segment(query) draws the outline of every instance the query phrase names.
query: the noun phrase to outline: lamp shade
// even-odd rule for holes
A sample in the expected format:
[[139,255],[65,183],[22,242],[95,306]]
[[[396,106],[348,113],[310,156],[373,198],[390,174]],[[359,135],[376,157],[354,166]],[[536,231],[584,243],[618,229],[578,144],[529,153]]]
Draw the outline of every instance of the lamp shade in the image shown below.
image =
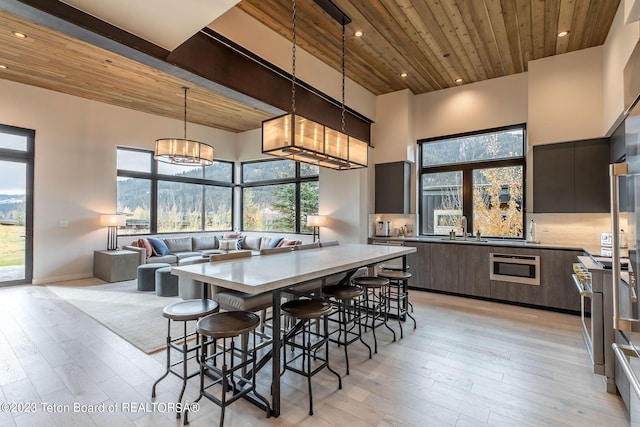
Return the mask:
[[343,170],[367,167],[368,161],[368,144],[346,134],[313,121],[299,115],[291,113],[271,119],[262,122],[262,152],[270,155],[339,170]]
[[209,145],[196,141],[186,139],[174,138],[166,138],[156,140],[156,146],[154,159],[168,163],[189,166],[197,165],[208,166],[213,163],[214,155],[214,149]]
[[120,214],[104,214],[100,216],[100,225],[105,227],[110,226],[116,227],[119,226],[126,226],[126,215]]
[[310,227],[320,227],[325,226],[327,217],[324,215],[307,215],[307,226]]

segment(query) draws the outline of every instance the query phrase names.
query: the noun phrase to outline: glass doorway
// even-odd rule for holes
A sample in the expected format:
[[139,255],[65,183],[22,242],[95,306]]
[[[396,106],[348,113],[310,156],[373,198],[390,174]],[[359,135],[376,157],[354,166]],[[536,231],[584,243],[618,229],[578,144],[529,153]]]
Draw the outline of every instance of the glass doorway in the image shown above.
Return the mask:
[[32,277],[32,228],[33,172],[33,157],[34,131],[8,126],[0,125],[0,286],[31,283]]

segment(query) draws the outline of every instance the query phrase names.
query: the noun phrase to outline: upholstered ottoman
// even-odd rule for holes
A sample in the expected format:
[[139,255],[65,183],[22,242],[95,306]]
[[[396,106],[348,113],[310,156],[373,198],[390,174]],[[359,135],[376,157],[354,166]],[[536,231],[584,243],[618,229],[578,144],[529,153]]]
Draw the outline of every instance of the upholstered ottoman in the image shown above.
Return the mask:
[[159,268],[155,272],[155,292],[157,296],[167,297],[176,296],[178,295],[178,276],[172,275],[171,272],[171,266]]
[[137,291],[155,291],[156,288],[155,283],[155,273],[157,269],[165,267],[170,267],[170,264],[166,263],[151,263],[147,264],[144,264],[137,267]]

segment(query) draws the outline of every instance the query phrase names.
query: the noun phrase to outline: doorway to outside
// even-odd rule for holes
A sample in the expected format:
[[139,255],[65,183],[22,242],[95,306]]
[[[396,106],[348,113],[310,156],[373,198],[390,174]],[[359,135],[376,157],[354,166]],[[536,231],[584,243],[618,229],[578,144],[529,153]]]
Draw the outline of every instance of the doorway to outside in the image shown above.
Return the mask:
[[32,233],[33,227],[33,175],[35,131],[6,125],[0,125],[0,286],[32,283],[33,243]]

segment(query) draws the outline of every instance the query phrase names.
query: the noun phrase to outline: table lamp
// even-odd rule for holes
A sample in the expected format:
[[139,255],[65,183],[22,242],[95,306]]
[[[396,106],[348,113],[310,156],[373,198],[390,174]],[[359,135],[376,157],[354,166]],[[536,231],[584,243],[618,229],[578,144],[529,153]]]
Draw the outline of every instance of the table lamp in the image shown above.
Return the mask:
[[312,227],[313,231],[313,242],[316,243],[316,235],[319,241],[319,227],[325,226],[327,217],[324,215],[307,215],[307,226]]
[[108,233],[107,250],[115,250],[117,247],[117,227],[126,225],[126,216],[123,214],[105,214],[100,216],[100,225],[103,226],[108,227]]

